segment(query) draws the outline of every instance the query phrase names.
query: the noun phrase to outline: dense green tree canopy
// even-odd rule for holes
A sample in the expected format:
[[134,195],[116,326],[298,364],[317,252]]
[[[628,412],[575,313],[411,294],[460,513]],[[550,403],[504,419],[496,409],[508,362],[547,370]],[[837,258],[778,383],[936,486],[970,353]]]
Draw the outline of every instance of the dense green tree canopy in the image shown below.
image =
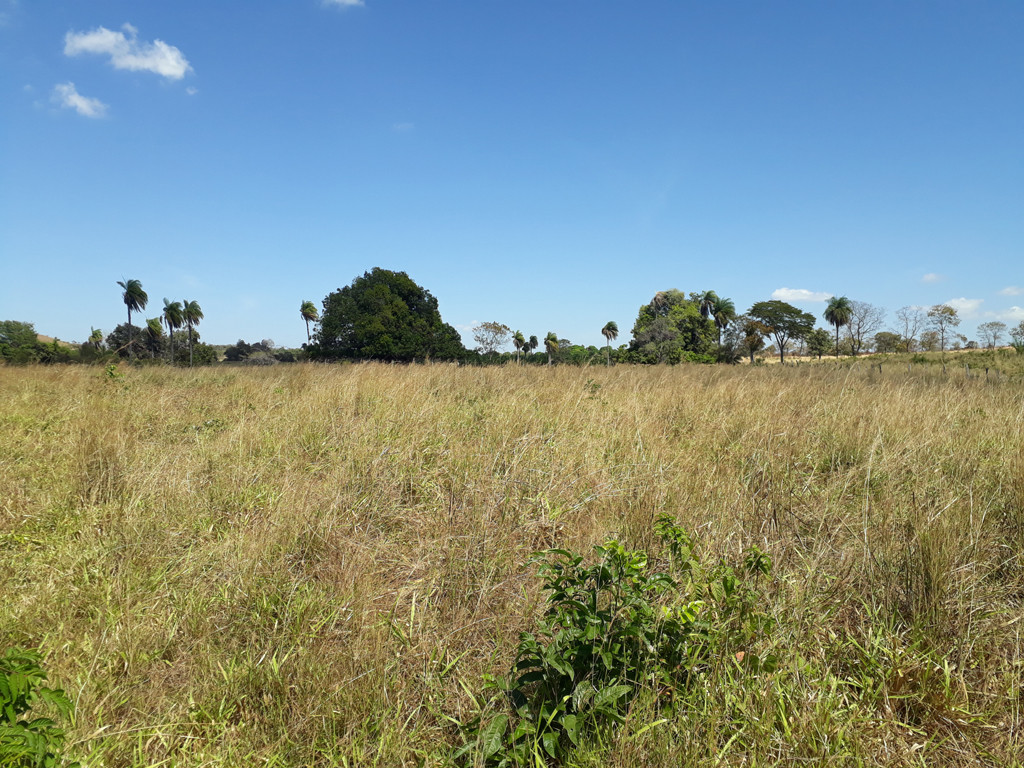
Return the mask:
[[675,363],[683,360],[702,359],[713,351],[717,330],[714,321],[701,314],[701,305],[696,296],[690,300],[680,291],[674,289],[657,293],[650,303],[641,307],[632,332],[633,338],[629,347],[640,363]]
[[330,294],[324,299],[319,328],[314,335],[314,346],[310,355],[323,359],[345,358],[405,361],[428,358],[447,360],[461,359],[466,353],[457,330],[441,320],[436,298],[413,281],[406,273],[387,270],[378,267],[355,279],[352,284]]

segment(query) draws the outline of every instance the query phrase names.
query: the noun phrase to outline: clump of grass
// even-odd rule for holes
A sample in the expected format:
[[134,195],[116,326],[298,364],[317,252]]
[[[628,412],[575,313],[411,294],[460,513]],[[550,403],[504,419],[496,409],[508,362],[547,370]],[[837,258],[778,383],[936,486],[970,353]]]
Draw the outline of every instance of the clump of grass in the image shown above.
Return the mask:
[[700,541],[708,562],[731,561],[756,544],[775,564],[757,594],[772,631],[760,632],[744,652],[780,660],[771,675],[704,675],[697,695],[668,714],[640,696],[610,739],[583,742],[570,759],[578,765],[699,765],[829,760],[891,765],[1011,763],[1022,761],[1022,602],[1024,598],[1024,436],[1020,385],[1013,377],[964,379],[916,366],[911,372],[828,366],[566,369],[295,365],[245,371],[136,369],[114,382],[92,369],[5,368],[0,398],[0,646],[39,647],[78,707],[68,744],[88,764],[443,765],[462,738],[456,725],[477,713],[476,682],[510,669],[521,633],[533,629],[543,607],[543,590],[527,564],[532,552],[553,547],[585,552],[613,537],[632,550],[657,551],[656,520],[666,512]]

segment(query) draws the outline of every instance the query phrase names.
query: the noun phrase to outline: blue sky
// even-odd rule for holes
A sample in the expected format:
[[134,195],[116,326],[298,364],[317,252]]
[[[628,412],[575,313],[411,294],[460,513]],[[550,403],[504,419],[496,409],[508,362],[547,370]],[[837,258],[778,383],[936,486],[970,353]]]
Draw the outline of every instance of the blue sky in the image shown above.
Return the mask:
[[464,331],[478,321],[497,320],[538,337],[551,330],[578,343],[603,344],[600,327],[616,319],[627,341],[638,308],[660,289],[715,290],[744,309],[774,294],[820,316],[825,294],[844,295],[888,308],[954,301],[971,336],[977,322],[1024,320],[1024,5],[1016,0],[777,2],[402,0],[250,0],[246,2],[92,0],[0,1],[0,318],[33,321],[40,332],[81,341],[93,325],[107,332],[125,316],[116,280],[138,277],[150,295],[149,317],[168,299],[197,299],[207,315],[199,330],[211,344],[268,338],[291,347],[306,339],[298,308],[303,299],[316,301],[375,266],[406,271],[438,298],[444,319]]

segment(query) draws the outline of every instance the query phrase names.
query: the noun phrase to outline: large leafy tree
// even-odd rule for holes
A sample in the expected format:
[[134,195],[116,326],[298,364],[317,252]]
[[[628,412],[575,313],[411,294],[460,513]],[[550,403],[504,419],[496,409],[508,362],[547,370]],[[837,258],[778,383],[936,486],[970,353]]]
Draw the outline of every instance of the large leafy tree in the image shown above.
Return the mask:
[[305,321],[307,333],[307,342],[311,342],[311,336],[309,327],[310,322],[316,322],[319,318],[319,312],[315,305],[312,301],[307,300],[302,302],[300,309],[300,315]]
[[122,281],[117,281],[117,283],[123,290],[123,301],[127,308],[128,320],[128,326],[130,330],[132,326],[131,317],[133,311],[139,312],[143,311],[148,303],[148,295],[143,289],[141,282],[135,278]]
[[824,319],[831,325],[835,327],[835,353],[837,358],[839,355],[839,331],[840,327],[849,325],[853,314],[853,309],[851,301],[845,296],[831,298],[823,314]]
[[552,362],[552,354],[559,350],[559,340],[557,336],[554,332],[548,332],[544,340],[545,349],[547,354],[547,364],[550,366]]
[[605,337],[607,343],[606,348],[606,362],[610,367],[610,356],[611,342],[617,339],[619,331],[616,321],[609,321],[601,330],[602,335]]
[[632,331],[633,338],[629,347],[640,361],[647,363],[677,362],[687,359],[709,359],[715,343],[715,325],[713,321],[700,315],[699,293],[688,299],[680,290],[659,291],[648,305],[641,306]]
[[477,324],[472,330],[473,339],[477,344],[480,352],[486,355],[494,354],[507,344],[512,334],[511,329],[505,324],[495,321],[488,321]]
[[813,329],[815,320],[814,316],[780,300],[772,300],[754,304],[748,311],[748,315],[768,328],[768,335],[773,337],[780,354],[780,362],[784,363],[785,346],[788,341],[805,338]]
[[457,330],[442,321],[437,300],[430,292],[418,285],[404,272],[396,272],[377,267],[357,278],[351,284],[328,295],[323,302],[323,309],[311,356],[323,359],[343,358],[412,361],[418,358],[456,360],[464,357],[465,351]]
[[184,324],[184,316],[182,304],[178,301],[170,302],[167,298],[163,298],[164,308],[162,315],[162,321],[168,330],[170,346],[170,356],[173,361],[174,356],[174,330],[181,328]]
[[183,304],[183,316],[184,322],[188,330],[189,346],[189,366],[193,367],[193,357],[194,329],[204,317],[203,311],[197,301],[191,300],[185,300]]

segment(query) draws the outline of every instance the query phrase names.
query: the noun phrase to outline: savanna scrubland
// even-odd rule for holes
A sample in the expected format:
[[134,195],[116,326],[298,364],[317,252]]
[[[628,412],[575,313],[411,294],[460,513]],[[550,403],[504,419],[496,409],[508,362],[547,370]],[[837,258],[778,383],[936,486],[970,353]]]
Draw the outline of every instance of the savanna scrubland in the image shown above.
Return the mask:
[[[945,376],[936,368],[897,370],[821,366],[544,368],[301,364],[258,369],[4,368],[0,375],[0,644],[40,649],[51,677],[76,702],[68,752],[88,766],[443,765],[466,738],[458,724],[499,712],[505,703],[482,693],[483,675],[507,676],[521,632],[534,630],[545,599],[530,554],[554,546],[587,555],[610,536],[658,561],[665,556],[653,526],[665,514],[690,533],[701,562],[739,565],[752,545],[771,558],[771,571],[751,582],[750,595],[766,619],[741,647],[721,645],[679,689],[642,691],[623,709],[624,722],[564,752],[563,764],[594,766],[761,765],[818,761],[855,765],[1015,765],[1024,760],[1024,390],[1018,380]],[[761,670],[744,663],[746,656],[775,661]]]

